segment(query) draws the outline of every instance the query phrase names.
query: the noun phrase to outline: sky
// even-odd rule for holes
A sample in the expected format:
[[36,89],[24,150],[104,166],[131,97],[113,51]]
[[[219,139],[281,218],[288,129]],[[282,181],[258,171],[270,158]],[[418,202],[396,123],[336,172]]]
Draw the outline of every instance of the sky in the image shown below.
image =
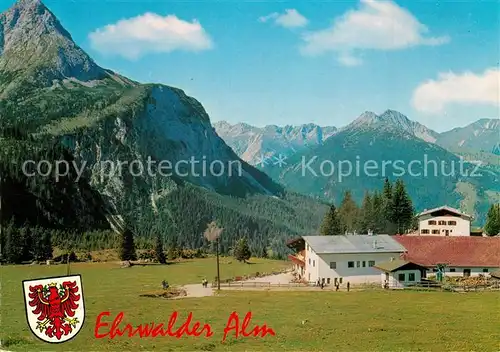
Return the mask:
[[[339,127],[347,124],[365,111],[381,113],[387,109],[397,110],[439,132],[466,125],[482,118],[499,118],[500,1],[373,1],[218,1],[44,0],[45,4],[59,19],[75,40],[98,64],[141,82],[160,83],[180,88],[201,102],[213,121],[244,122],[257,126],[312,123]],[[0,0],[1,12],[10,6],[14,1]]]

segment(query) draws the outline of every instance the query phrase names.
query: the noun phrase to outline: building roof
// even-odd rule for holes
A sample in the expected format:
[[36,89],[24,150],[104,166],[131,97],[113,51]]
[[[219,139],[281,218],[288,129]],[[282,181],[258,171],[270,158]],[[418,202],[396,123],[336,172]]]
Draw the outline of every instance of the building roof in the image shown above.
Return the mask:
[[302,237],[298,237],[298,238],[291,239],[286,242],[287,247],[288,247],[298,252],[301,250],[305,249],[305,243],[303,238]]
[[301,259],[296,256],[292,255],[288,255],[288,259],[294,263],[299,265],[300,266],[305,266],[305,264],[304,260]]
[[452,267],[500,267],[500,238],[495,237],[455,236],[394,236],[395,240],[407,249],[407,252],[403,255],[403,259],[428,267],[432,267],[438,264],[446,264]]
[[367,253],[382,252],[404,252],[406,249],[389,235],[335,235],[333,236],[303,236],[304,239],[317,254],[340,253]]
[[395,271],[399,269],[404,269],[406,266],[414,268],[417,267],[421,267],[422,269],[426,268],[421,266],[410,261],[405,260],[401,259],[395,259],[395,260],[383,262],[376,265],[373,267],[382,270],[382,271],[391,272]]
[[446,205],[444,206],[443,206],[435,208],[429,210],[425,210],[417,215],[417,217],[418,217],[440,211],[447,211],[458,215],[463,216],[470,218],[472,218],[472,216],[462,212],[459,210],[455,208]]

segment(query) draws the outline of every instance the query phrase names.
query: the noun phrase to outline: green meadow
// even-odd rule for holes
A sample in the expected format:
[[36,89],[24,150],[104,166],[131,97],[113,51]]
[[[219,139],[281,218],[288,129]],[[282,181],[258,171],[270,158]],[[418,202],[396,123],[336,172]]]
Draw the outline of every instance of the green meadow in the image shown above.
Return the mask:
[[[122,269],[115,263],[76,263],[71,265],[71,274],[82,274],[87,319],[82,330],[72,341],[60,344],[47,344],[37,339],[30,331],[26,322],[21,280],[67,274],[64,265],[1,266],[0,271],[1,282],[0,335],[3,349],[10,351],[132,351],[146,350],[173,351],[498,351],[500,347],[500,294],[493,292],[463,293],[370,290],[345,292],[321,291],[223,291],[211,297],[171,300],[159,298],[140,297],[141,294],[158,290],[163,279],[174,285],[198,283],[205,277],[210,281],[215,275],[215,259],[208,258],[163,265],[137,266]],[[189,312],[193,312],[193,323],[210,324],[214,334],[211,338],[185,336],[179,339],[160,335],[155,338],[121,337],[98,339],[94,337],[97,315],[108,310],[112,317],[102,320],[109,323],[118,312],[124,312],[123,322],[134,325],[164,322],[166,326],[171,314],[176,311],[180,314],[176,328],[187,318]],[[248,274],[276,271],[286,267],[286,262],[257,259],[251,259],[252,264],[239,263],[229,258],[222,258],[221,277],[226,278]],[[242,320],[247,312],[253,312],[247,331],[264,324],[275,331],[275,336],[235,338],[233,330],[222,343],[222,339],[228,319],[232,312],[237,312]]]

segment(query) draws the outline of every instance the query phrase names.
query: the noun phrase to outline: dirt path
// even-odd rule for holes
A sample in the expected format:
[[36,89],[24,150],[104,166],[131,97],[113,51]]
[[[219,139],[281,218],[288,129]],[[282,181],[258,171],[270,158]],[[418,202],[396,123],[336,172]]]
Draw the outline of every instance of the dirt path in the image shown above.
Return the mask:
[[[178,297],[178,299],[184,298],[197,297],[206,297],[214,295],[213,288],[209,287],[205,288],[200,284],[190,284],[180,287],[185,290],[186,290],[187,296]],[[250,282],[269,282],[272,284],[285,284],[290,282],[293,277],[291,273],[283,273],[276,275],[272,275],[250,279],[243,281]]]
[[213,296],[213,290],[210,286],[206,288],[201,285],[203,284],[190,284],[180,287],[185,290],[186,290],[187,296],[177,297],[179,299],[183,298],[198,297],[204,297]]

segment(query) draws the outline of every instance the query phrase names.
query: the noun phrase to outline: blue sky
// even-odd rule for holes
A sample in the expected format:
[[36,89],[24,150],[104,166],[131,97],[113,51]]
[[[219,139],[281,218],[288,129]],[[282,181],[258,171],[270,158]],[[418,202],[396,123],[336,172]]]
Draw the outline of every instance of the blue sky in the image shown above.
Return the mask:
[[[399,1],[395,2],[345,1],[251,1],[78,1],[44,0],[46,4],[73,36],[74,40],[95,59],[97,63],[141,82],[156,82],[179,87],[202,103],[213,121],[245,122],[259,126],[267,124],[298,124],[312,122],[322,125],[343,126],[367,109],[379,113],[390,108],[439,131],[465,125],[483,117],[499,117],[498,90],[500,46],[499,3],[495,1]],[[8,8],[13,2],[0,0],[2,10]]]

